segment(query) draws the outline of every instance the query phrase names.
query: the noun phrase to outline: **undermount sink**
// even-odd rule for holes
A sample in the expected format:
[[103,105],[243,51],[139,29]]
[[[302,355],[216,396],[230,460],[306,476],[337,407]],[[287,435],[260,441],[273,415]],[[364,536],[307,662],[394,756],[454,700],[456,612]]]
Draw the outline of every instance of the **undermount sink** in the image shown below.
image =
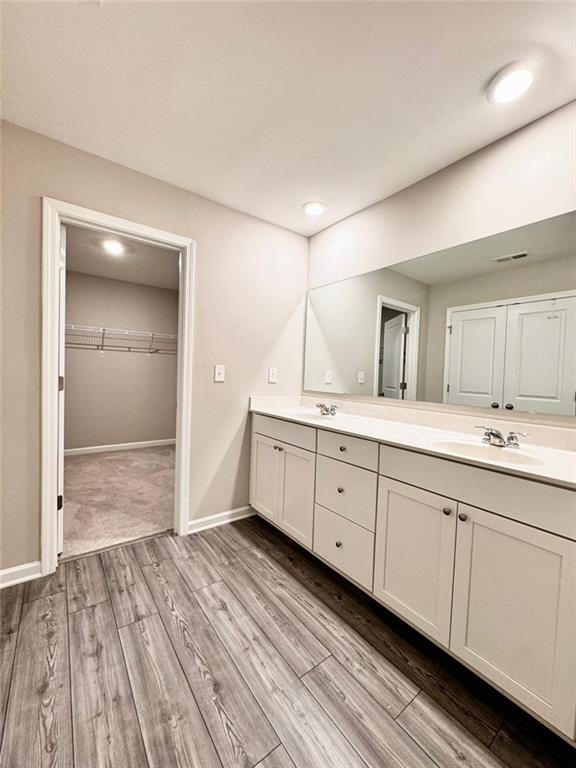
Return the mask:
[[434,447],[442,451],[446,451],[460,454],[467,457],[500,462],[502,463],[520,465],[541,465],[544,463],[539,458],[526,452],[521,449],[492,446],[484,443],[475,443],[455,441],[439,441],[434,443]]

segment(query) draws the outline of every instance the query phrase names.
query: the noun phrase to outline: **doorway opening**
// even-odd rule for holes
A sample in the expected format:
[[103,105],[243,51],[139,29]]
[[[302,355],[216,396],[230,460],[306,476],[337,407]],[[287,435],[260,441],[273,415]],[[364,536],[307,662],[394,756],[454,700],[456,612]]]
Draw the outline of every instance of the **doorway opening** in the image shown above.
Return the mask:
[[66,559],[171,530],[180,535],[188,534],[193,270],[194,241],[59,201],[45,199],[43,257],[42,574],[54,571],[60,557]]
[[178,317],[179,252],[124,237],[111,237],[107,231],[62,224],[62,240],[65,245],[65,301],[64,386],[60,393],[64,401],[63,500],[59,523],[59,554],[65,559],[173,529]]
[[420,311],[419,307],[380,295],[377,300],[376,341],[374,376],[374,395],[397,400],[412,400],[416,398],[418,363]]

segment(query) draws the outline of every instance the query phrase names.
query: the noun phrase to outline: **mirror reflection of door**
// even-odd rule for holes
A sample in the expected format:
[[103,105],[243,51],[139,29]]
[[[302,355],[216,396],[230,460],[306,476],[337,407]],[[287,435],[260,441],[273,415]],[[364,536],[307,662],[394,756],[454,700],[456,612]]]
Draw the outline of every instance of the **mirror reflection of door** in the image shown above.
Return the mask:
[[525,302],[508,307],[506,342],[506,362],[503,395],[504,407],[509,410],[516,409],[574,416],[576,412],[574,383],[576,379],[576,297],[543,301]]
[[448,381],[446,387],[446,402],[457,405],[488,407],[499,408],[502,404],[502,384],[504,373],[506,318],[506,307],[495,306],[459,310],[452,313],[449,321],[447,342],[449,350],[448,357]]
[[380,383],[379,394],[384,397],[403,400],[405,391],[405,370],[407,314],[383,306],[382,311],[382,323],[380,361]]
[[450,312],[447,341],[447,375],[444,402],[461,405],[488,406],[510,410],[523,410],[562,415],[575,415],[576,407],[574,385],[576,378],[576,297],[511,300],[499,306],[455,309]]

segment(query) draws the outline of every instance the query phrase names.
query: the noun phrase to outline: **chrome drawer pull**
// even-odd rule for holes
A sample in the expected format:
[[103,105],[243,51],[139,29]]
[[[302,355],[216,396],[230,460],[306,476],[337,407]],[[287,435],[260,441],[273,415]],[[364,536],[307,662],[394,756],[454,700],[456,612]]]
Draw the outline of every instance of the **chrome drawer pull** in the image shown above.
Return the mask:
[[463,522],[464,522],[467,520],[468,516],[464,513],[460,513],[458,516],[459,520]]
[[338,493],[341,494],[344,492],[344,488],[342,487],[338,487],[337,490]]
[[339,450],[342,452],[346,451],[346,447],[341,445],[340,447],[339,445]]
[[452,508],[446,507],[442,509],[443,513],[443,514],[448,516],[451,515],[452,511],[451,509]]
[[342,543],[341,541],[337,541],[336,540],[335,545],[337,548],[341,548],[342,547]]

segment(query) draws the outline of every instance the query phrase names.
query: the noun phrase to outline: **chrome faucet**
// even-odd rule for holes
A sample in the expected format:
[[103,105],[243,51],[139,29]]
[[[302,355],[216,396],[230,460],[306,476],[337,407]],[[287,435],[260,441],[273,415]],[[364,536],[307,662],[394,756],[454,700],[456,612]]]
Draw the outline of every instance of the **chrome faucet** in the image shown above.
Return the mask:
[[477,425],[476,428],[484,430],[483,442],[485,442],[492,446],[501,447],[506,447],[507,443],[501,431],[495,428],[487,426],[481,425]]
[[530,437],[532,433],[525,433],[517,431],[510,431],[506,439],[501,431],[492,427],[479,425],[476,428],[484,430],[484,434],[483,441],[492,446],[514,448],[520,448],[518,437]]
[[316,407],[320,409],[320,414],[324,416],[332,415],[332,416],[336,415],[337,406],[333,405],[329,406],[322,402],[316,404]]

